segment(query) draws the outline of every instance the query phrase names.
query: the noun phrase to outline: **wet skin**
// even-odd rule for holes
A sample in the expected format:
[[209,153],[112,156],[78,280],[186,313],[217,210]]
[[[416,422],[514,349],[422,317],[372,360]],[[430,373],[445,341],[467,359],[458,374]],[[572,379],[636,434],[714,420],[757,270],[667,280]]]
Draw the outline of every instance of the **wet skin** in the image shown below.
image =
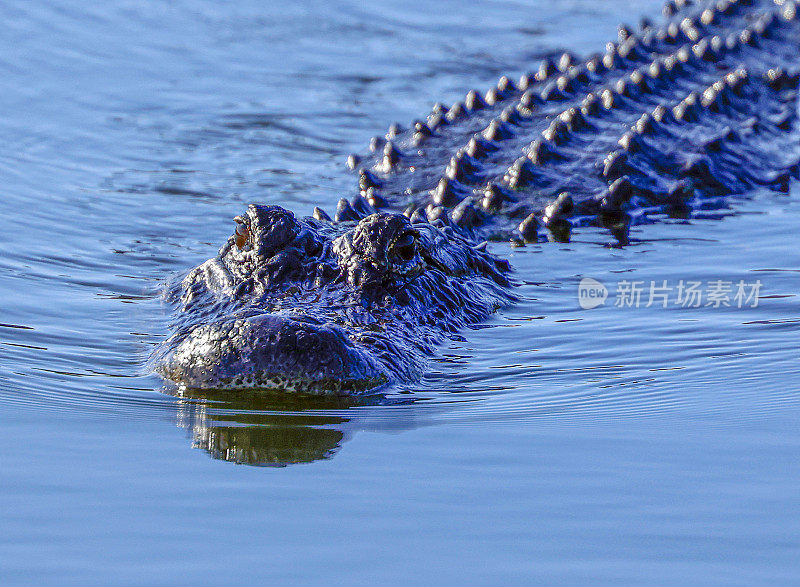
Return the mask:
[[543,239],[566,241],[575,225],[594,224],[608,228],[621,245],[626,243],[629,224],[650,221],[665,214],[685,218],[697,209],[725,205],[725,197],[760,186],[787,192],[790,177],[797,174],[800,149],[795,131],[798,77],[795,63],[800,40],[799,13],[793,2],[724,1],[694,4],[667,2],[663,26],[644,24],[638,33],[621,27],[619,43],[609,43],[607,52],[581,61],[567,53],[514,83],[505,77],[485,95],[473,91],[450,108],[438,105],[427,118],[372,139],[368,153],[350,156],[347,163],[358,175],[358,196],[341,200],[333,217],[318,209],[312,218],[299,219],[280,207],[251,205],[218,255],[169,288],[168,297],[176,306],[173,333],[154,354],[156,369],[163,377],[189,388],[273,388],[318,393],[352,394],[372,390],[386,383],[419,379],[436,348],[447,338],[514,300],[507,262],[485,251],[485,240],[509,240],[518,245]]

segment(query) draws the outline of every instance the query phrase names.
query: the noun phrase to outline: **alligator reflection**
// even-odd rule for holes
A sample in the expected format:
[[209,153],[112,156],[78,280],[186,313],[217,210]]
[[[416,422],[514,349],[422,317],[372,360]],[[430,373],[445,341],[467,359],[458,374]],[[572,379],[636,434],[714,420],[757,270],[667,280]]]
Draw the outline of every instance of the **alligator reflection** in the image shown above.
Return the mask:
[[352,417],[340,413],[356,406],[383,405],[388,401],[380,396],[359,399],[358,403],[349,398],[310,396],[256,390],[248,391],[214,391],[194,389],[182,389],[171,392],[179,398],[178,424],[191,432],[193,448],[202,448],[213,458],[246,465],[278,467],[330,458],[336,453],[343,443],[350,439],[356,427],[357,416],[355,410]]

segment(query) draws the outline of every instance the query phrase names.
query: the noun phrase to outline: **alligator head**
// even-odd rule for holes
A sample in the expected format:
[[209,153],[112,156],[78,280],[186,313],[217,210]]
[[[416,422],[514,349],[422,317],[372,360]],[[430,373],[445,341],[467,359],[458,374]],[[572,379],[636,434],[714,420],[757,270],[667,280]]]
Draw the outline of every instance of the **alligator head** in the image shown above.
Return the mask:
[[282,207],[250,205],[246,214],[236,218],[237,228],[216,257],[202,264],[168,290],[168,297],[178,306],[172,334],[155,353],[156,370],[164,377],[183,386],[198,388],[275,388],[317,392],[351,393],[372,389],[390,381],[409,381],[421,376],[427,358],[448,334],[480,320],[510,300],[507,264],[448,228],[422,221],[413,224],[404,215],[376,213],[355,222],[332,222],[310,218],[299,219]]

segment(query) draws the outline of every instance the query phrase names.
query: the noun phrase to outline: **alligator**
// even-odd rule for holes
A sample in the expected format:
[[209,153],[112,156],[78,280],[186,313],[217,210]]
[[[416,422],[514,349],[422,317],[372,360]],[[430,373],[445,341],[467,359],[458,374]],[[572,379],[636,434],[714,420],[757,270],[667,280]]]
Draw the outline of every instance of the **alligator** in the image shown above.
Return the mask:
[[684,218],[723,206],[728,196],[759,188],[787,192],[800,160],[796,128],[798,75],[795,62],[800,44],[800,8],[791,0],[719,0],[712,3],[668,0],[659,26],[644,19],[636,31],[621,24],[618,41],[607,44],[606,51],[581,60],[571,53],[543,60],[537,71],[522,75],[517,83],[505,76],[485,94],[473,90],[452,106],[435,105],[430,115],[404,128],[394,123],[385,135],[372,138],[367,152],[349,157],[346,164],[357,176],[358,188],[351,199],[341,199],[332,217],[317,207],[312,217],[300,218],[280,207],[251,204],[218,254],[167,288],[167,297],[176,307],[172,333],[153,356],[161,376],[187,388],[272,388],[314,393],[355,394],[370,392],[389,382],[410,382],[421,378],[430,357],[445,340],[517,299],[510,264],[488,250],[487,241],[506,240],[517,246],[546,240],[567,241],[574,226],[595,225],[609,230],[620,246],[627,243],[629,226],[671,217]]

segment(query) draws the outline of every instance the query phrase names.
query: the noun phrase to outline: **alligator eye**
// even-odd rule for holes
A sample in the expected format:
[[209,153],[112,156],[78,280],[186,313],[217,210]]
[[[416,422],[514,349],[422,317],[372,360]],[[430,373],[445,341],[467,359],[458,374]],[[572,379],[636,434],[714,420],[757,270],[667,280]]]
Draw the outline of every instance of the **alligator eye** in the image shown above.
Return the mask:
[[410,233],[406,233],[395,242],[394,250],[401,259],[407,262],[412,260],[416,253],[416,238],[414,234]]
[[243,248],[246,244],[250,236],[250,231],[247,225],[240,221],[238,216],[235,220],[237,223],[235,234],[235,244],[239,249]]

